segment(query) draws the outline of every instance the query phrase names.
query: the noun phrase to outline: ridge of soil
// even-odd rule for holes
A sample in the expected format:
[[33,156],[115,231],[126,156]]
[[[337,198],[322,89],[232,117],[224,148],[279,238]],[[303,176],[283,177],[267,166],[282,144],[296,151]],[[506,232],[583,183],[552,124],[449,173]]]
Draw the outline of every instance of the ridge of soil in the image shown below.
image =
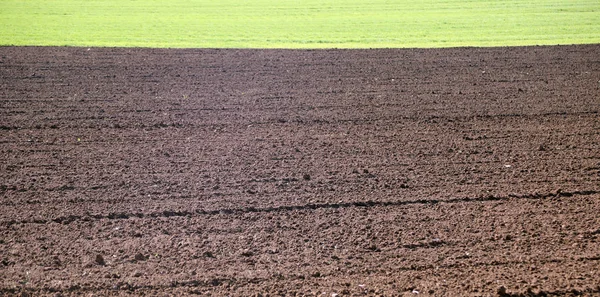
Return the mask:
[[600,288],[600,45],[489,48],[340,50],[132,49],[106,48],[0,47],[0,295],[41,296],[215,295],[220,296],[599,296]]

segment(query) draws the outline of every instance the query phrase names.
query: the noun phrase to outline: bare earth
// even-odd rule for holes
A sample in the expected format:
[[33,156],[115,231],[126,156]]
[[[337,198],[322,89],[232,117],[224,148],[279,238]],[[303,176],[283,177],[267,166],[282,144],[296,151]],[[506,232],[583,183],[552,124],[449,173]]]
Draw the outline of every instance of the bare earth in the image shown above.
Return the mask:
[[39,296],[217,295],[248,296],[509,296],[600,295],[600,45],[540,47],[379,50],[211,50],[0,47],[0,295]]

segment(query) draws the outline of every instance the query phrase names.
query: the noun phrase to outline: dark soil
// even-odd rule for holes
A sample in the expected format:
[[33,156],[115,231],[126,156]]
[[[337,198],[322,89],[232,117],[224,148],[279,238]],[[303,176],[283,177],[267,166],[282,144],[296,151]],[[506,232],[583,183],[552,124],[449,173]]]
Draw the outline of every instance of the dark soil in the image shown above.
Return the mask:
[[379,50],[211,50],[0,47],[0,295],[40,296],[202,295],[229,296],[360,296],[364,295],[507,296],[600,295],[600,45],[541,47]]

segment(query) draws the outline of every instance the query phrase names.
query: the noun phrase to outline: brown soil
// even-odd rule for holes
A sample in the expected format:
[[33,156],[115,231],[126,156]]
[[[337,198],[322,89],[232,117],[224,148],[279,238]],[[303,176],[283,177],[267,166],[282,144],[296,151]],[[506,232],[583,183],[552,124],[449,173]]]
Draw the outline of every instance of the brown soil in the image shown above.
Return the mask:
[[600,45],[540,47],[382,50],[210,50],[2,47],[0,55],[0,295],[101,296],[111,295],[322,296],[402,295],[493,296],[600,295]]

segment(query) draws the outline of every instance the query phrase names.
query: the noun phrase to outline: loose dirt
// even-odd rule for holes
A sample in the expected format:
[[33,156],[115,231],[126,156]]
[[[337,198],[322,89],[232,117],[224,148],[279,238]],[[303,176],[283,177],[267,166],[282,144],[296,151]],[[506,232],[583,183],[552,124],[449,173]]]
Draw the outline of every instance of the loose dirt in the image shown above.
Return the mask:
[[0,59],[0,295],[47,296],[211,295],[218,296],[509,296],[600,295],[600,45],[540,47],[364,50],[219,50],[1,47]]

